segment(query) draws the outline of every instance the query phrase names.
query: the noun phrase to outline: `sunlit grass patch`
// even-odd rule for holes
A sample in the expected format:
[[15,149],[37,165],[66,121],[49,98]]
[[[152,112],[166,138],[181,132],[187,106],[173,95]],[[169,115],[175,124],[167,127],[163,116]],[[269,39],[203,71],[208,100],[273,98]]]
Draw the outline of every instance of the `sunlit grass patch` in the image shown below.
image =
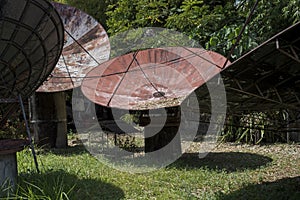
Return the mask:
[[31,154],[28,149],[18,153],[19,187],[15,195],[15,199],[110,199],[242,199],[264,199],[268,197],[284,197],[291,199],[298,199],[300,188],[300,144],[253,145],[222,144],[203,159],[199,159],[197,152],[190,152],[184,155],[174,163],[166,167],[149,173],[133,174],[119,171],[102,164],[80,145],[63,150],[38,150],[38,158],[41,170],[40,174],[36,174]]

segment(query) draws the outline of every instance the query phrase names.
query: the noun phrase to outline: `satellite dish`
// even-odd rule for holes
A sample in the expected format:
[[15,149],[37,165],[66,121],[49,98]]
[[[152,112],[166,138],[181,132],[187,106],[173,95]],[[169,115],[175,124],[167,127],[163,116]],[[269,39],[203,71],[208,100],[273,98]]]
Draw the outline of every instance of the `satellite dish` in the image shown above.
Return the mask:
[[60,17],[52,5],[47,0],[20,0],[16,1],[8,0],[2,0],[0,3],[0,89],[0,98],[5,99],[17,98],[15,97],[19,95],[23,97],[27,97],[36,90],[49,75],[55,66],[61,54],[64,40],[64,29]]
[[144,50],[120,56],[102,64],[88,73],[82,84],[82,90],[84,95],[89,99],[95,103],[104,106],[119,108],[129,110],[146,110],[177,106],[181,104],[186,97],[221,71],[226,58],[217,53],[198,48],[171,47],[167,48],[161,48]]
[[90,70],[109,59],[110,49],[109,39],[105,30],[95,19],[80,10],[70,6],[54,2],[52,3],[58,12],[64,24],[65,32],[65,42],[62,54],[54,70],[49,77],[37,91],[40,92],[54,92],[68,90],[80,86],[83,79]]

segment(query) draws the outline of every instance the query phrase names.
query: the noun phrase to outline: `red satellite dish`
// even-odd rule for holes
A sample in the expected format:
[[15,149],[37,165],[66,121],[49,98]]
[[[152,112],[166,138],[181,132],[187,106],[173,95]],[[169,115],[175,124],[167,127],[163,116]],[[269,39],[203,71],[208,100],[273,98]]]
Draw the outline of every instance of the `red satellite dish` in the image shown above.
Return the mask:
[[80,86],[83,79],[90,70],[109,59],[110,51],[110,46],[107,34],[103,27],[92,17],[78,9],[67,5],[52,2],[52,3],[58,12],[64,24],[65,32],[65,42],[62,55],[54,70],[48,79],[37,91],[40,92],[54,92],[68,90]]
[[88,73],[82,84],[82,90],[84,95],[89,99],[95,103],[104,106],[112,107],[130,110],[145,110],[176,106],[181,104],[183,100],[195,90],[221,71],[226,58],[214,52],[198,48],[171,47],[165,48],[150,49],[136,52],[117,57],[109,61],[102,64]]

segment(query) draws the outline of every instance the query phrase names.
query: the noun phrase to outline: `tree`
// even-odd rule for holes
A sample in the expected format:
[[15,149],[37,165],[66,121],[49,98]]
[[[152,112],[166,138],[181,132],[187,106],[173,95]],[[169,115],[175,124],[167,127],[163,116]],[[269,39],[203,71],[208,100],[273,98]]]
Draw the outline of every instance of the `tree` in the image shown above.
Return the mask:
[[[288,1],[290,0],[274,0],[272,1],[260,0],[248,26],[246,28],[242,38],[231,59],[235,59],[239,57],[243,54],[274,35],[279,32],[297,22],[300,20],[300,1],[298,0]],[[241,1],[235,1],[235,8],[237,12],[236,18],[241,18],[233,23],[228,23],[220,29],[216,29],[211,35],[210,40],[206,42],[206,47],[221,53],[226,56],[226,52],[228,52],[232,45],[236,42],[236,38],[241,29],[244,24],[244,22],[256,0],[245,0]]]
[[180,5],[182,0],[138,0],[140,1],[132,0],[120,0],[115,3],[108,6],[108,9],[106,13],[108,17],[107,23],[109,28],[108,32],[113,35],[114,34],[125,31],[132,28],[151,27],[164,27],[166,23],[167,18],[173,13],[177,11],[177,9]]
[[[220,53],[226,56],[232,46],[236,42],[236,38],[240,31],[250,11],[256,0],[91,0],[87,1],[83,0],[55,0],[61,2],[66,3],[81,9],[92,16],[101,23],[111,36],[129,29],[145,27],[160,27],[172,29],[181,32],[198,41],[202,46]],[[250,23],[246,28],[243,37],[233,55],[231,59],[235,59],[273,35],[278,32],[299,21],[300,21],[300,0],[274,0],[270,1],[264,0],[260,0]]]
[[[236,41],[236,39],[251,9],[256,0],[225,0],[221,1],[217,0],[178,0],[174,1],[162,0],[140,0],[136,1],[130,0],[120,0],[112,4],[108,5],[106,14],[107,18],[108,32],[112,35],[129,29],[149,26],[170,28],[181,32],[198,41],[202,46],[216,51],[226,56],[231,47]],[[274,0],[272,1],[260,0],[250,23],[247,27],[239,44],[231,59],[235,59],[273,35],[296,22],[300,20],[300,0]]]

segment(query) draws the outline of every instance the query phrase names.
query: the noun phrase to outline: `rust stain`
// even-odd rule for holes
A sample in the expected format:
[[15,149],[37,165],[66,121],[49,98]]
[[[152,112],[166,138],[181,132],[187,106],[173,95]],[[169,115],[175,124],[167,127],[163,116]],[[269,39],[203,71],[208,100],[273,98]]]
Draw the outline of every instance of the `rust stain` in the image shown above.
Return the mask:
[[221,68],[225,62],[226,58],[217,53],[198,48],[169,47],[171,48],[165,48],[151,49],[140,51],[135,55],[132,53],[121,56],[102,64],[88,73],[82,84],[82,90],[85,96],[95,103],[105,106],[133,110],[145,110],[176,106],[181,104],[183,100],[195,90],[221,71]]
[[54,2],[52,3],[60,15],[65,27],[65,42],[62,55],[54,70],[48,79],[37,91],[40,92],[54,92],[67,90],[80,86],[83,79],[90,70],[109,59],[110,51],[110,43],[106,32],[102,26],[93,18],[80,10],[70,6]]

